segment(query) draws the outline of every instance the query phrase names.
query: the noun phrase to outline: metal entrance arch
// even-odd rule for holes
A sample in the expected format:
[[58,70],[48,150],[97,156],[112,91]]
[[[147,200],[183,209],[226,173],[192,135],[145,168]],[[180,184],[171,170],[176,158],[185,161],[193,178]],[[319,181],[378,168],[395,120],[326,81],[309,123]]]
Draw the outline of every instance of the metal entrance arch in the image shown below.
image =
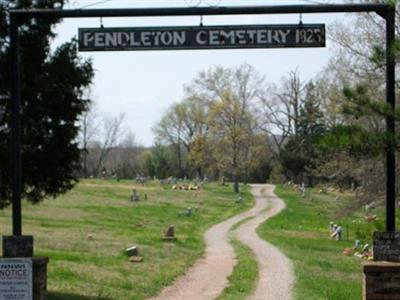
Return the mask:
[[[99,17],[146,17],[179,16],[228,15],[283,14],[340,13],[375,12],[386,21],[386,101],[394,110],[395,106],[395,59],[391,52],[391,47],[395,39],[395,6],[388,4],[323,4],[319,5],[292,5],[225,7],[168,8],[107,9],[41,10],[10,10],[11,69],[12,75],[11,97],[12,105],[12,140],[11,144],[12,158],[12,227],[14,236],[22,236],[21,199],[21,113],[20,109],[21,95],[21,79],[19,55],[19,26],[31,18],[76,18]],[[386,150],[386,232],[392,232],[396,231],[395,212],[395,150],[389,146]],[[387,131],[394,136],[395,132],[395,121],[393,116],[388,116],[386,120]]]

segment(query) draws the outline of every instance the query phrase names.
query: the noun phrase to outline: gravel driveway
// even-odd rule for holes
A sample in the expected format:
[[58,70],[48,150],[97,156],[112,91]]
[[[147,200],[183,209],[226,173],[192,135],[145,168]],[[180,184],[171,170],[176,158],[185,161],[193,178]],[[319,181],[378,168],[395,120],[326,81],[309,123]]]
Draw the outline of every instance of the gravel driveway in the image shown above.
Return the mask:
[[[273,194],[273,185],[252,185],[252,192],[256,200],[255,206],[248,211],[239,214],[223,222],[213,226],[205,233],[206,249],[204,256],[197,261],[185,274],[177,279],[172,286],[165,287],[157,297],[151,298],[151,300],[208,300],[215,299],[224,289],[228,284],[227,278],[231,274],[236,263],[235,254],[229,240],[230,230],[233,225],[246,218],[253,217],[234,231],[238,239],[251,248],[255,255],[259,265],[259,280],[256,288],[250,299],[265,300],[269,299],[282,300],[291,299],[291,289],[293,282],[293,276],[290,262],[281,252],[271,245],[258,237],[255,231],[258,225],[284,208],[284,203]],[[271,207],[266,211],[269,202]]]
[[292,289],[294,281],[293,269],[290,260],[278,249],[266,241],[262,239],[257,235],[256,230],[259,225],[269,218],[277,214],[285,207],[285,203],[275,195],[273,191],[275,186],[271,185],[252,185],[252,192],[257,202],[263,203],[270,208],[260,213],[254,218],[240,226],[235,232],[237,238],[244,244],[250,247],[256,257],[259,268],[258,280],[256,288],[248,299],[251,300],[267,300],[271,299],[287,300],[292,299]]

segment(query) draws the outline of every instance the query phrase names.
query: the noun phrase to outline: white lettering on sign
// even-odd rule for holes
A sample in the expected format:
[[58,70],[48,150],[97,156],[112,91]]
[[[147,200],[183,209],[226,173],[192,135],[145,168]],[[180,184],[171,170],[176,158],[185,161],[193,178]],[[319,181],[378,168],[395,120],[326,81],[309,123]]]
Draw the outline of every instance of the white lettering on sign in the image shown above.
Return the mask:
[[201,31],[197,33],[196,38],[196,42],[200,45],[205,45],[207,42],[207,40],[202,38],[207,36],[207,33],[205,31]]
[[256,37],[255,39],[257,32],[257,30],[248,30],[247,33],[249,37],[250,42],[253,44],[256,42]]
[[108,45],[113,45],[113,46],[117,45],[118,41],[118,38],[116,34],[106,34],[105,39],[105,44]]
[[317,28],[313,29],[297,29],[296,32],[296,42],[298,43],[302,43],[306,44],[309,43],[309,44],[317,42],[318,43],[322,42],[322,34],[321,29]]
[[90,44],[88,43],[93,41],[93,33],[89,32],[85,32],[84,35],[84,44],[86,45]]
[[269,39],[267,39],[267,33],[269,33],[272,31],[262,30],[258,30],[257,33],[257,42],[260,44],[264,44],[271,40]]
[[174,34],[173,39],[174,37],[174,46],[183,45],[185,44],[186,40],[186,32],[182,31],[183,32],[176,32],[172,33]]
[[94,43],[95,47],[104,47],[105,45],[104,41],[104,37],[105,33],[101,32],[97,32],[96,34],[95,32]]
[[4,259],[0,259],[0,300],[33,300],[32,277],[32,261],[29,259],[6,259],[2,258]]
[[130,50],[175,49],[190,49],[257,48],[298,47],[325,47],[325,25],[317,24],[307,25],[303,24],[301,25],[260,25],[192,27],[140,28],[134,28],[80,29],[79,40],[80,51],[126,50]]
[[227,31],[223,30],[220,32],[221,40],[221,44],[226,44],[226,43],[230,44],[234,43],[235,38],[235,34],[234,31]]

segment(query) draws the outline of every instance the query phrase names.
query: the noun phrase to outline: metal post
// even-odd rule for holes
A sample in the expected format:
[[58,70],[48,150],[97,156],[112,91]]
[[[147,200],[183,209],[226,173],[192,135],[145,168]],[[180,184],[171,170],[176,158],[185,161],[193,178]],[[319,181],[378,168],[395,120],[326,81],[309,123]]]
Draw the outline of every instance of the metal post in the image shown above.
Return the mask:
[[186,7],[164,8],[160,7],[150,8],[130,8],[108,9],[73,9],[69,10],[59,9],[27,9],[11,10],[11,12],[20,16],[42,18],[70,18],[93,17],[140,17],[181,16],[221,15],[243,15],[266,14],[288,14],[311,13],[335,13],[375,12],[383,16],[387,10],[388,4],[382,3],[364,3],[360,4],[328,4],[324,5],[320,4],[310,5],[281,5],[259,6],[246,6],[226,7],[222,6],[214,7]]
[[[386,18],[386,96],[386,101],[394,110],[395,106],[395,59],[392,50],[392,46],[395,40],[395,11],[393,7],[388,7]],[[395,150],[393,145],[390,145],[387,150],[386,157],[386,232],[394,232],[396,228],[395,210],[396,188],[395,177],[396,179],[396,169]],[[388,116],[386,120],[388,134],[394,139],[395,133],[395,121],[393,116]]]
[[21,217],[21,114],[20,110],[21,96],[20,60],[19,57],[19,23],[17,17],[11,14],[10,19],[10,32],[11,54],[11,90],[12,112],[12,130],[11,141],[12,173],[12,212],[13,236],[19,236],[22,234]]

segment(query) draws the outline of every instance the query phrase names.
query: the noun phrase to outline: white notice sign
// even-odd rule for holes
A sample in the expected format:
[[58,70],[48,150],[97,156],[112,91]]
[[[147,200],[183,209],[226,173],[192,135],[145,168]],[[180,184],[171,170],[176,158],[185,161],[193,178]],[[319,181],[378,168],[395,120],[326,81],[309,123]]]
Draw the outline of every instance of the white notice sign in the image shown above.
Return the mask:
[[33,300],[32,291],[32,260],[23,258],[20,259],[14,258],[10,259],[0,259],[0,300]]

